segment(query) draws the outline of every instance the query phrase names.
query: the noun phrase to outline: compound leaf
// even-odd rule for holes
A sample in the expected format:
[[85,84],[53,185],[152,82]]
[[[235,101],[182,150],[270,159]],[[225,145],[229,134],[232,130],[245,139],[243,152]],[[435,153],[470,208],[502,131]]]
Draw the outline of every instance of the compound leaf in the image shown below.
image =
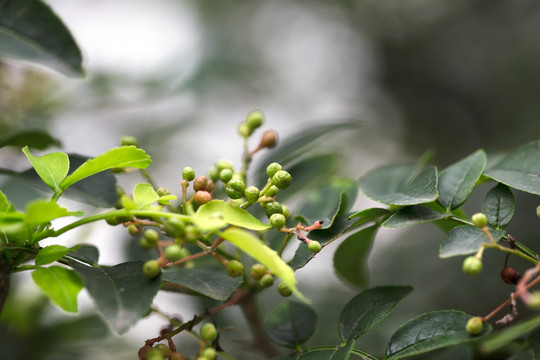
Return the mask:
[[203,231],[214,231],[224,227],[228,224],[256,231],[262,231],[270,229],[271,226],[263,223],[254,217],[247,211],[234,206],[221,200],[213,200],[199,207],[193,219]]

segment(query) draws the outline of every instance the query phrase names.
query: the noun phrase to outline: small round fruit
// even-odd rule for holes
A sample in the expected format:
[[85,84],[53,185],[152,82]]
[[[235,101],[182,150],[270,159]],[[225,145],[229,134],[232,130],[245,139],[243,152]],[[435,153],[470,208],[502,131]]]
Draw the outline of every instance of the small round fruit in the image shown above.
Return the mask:
[[275,186],[276,185],[272,185],[266,190],[265,195],[265,196],[270,197],[274,197],[278,194],[279,190],[280,189]]
[[283,211],[282,205],[279,202],[273,201],[266,204],[264,207],[265,213],[270,219],[271,215],[278,213],[281,214]]
[[280,295],[284,297],[288,297],[291,296],[292,292],[292,289],[287,285],[283,282],[282,282],[277,286],[277,290]]
[[205,340],[210,341],[214,341],[217,337],[218,333],[216,327],[211,323],[205,323],[201,328],[200,333],[201,337]]
[[279,189],[283,189],[287,188],[290,184],[292,180],[291,176],[288,172],[283,170],[280,170],[276,172],[272,178],[272,184],[279,188]]
[[269,178],[271,178],[280,170],[282,170],[282,166],[278,163],[275,162],[270,164],[267,167],[266,172]]
[[276,131],[272,130],[268,130],[263,133],[259,146],[259,147],[264,148],[273,148],[277,146],[279,140],[278,139],[278,135]]
[[487,225],[488,222],[487,217],[485,214],[481,213],[475,213],[471,218],[472,221],[474,225],[480,228],[482,228]]
[[282,229],[284,226],[285,228],[286,220],[286,219],[284,215],[279,213],[275,213],[270,216],[270,225],[276,229]]
[[255,202],[259,199],[260,195],[260,191],[257,187],[253,186],[250,186],[245,189],[244,196],[248,202]]
[[212,199],[212,195],[207,191],[198,190],[193,196],[194,201],[199,205],[202,205],[207,203],[211,201]]
[[177,238],[182,237],[185,233],[185,226],[183,221],[178,218],[169,218],[165,224],[164,229],[165,233],[169,236],[173,238]]
[[195,178],[193,182],[193,188],[195,191],[204,190],[205,190],[208,180],[209,179],[205,176],[199,176]]
[[258,110],[253,110],[255,111],[250,112],[247,117],[246,122],[250,129],[254,130],[262,126],[264,120],[264,116],[262,112]]
[[138,142],[137,138],[133,136],[126,135],[121,137],[120,142],[121,146],[138,146]]
[[229,160],[224,159],[216,162],[216,167],[218,170],[220,172],[225,169],[229,169],[233,170],[234,167],[232,162]]
[[182,247],[176,244],[172,244],[174,245],[167,246],[164,251],[164,254],[166,258],[170,261],[176,261],[181,259],[183,254],[182,253]]
[[246,189],[246,186],[244,182],[240,180],[236,179],[232,179],[227,183],[227,187],[229,187],[239,192],[243,195]]
[[538,291],[534,291],[531,293],[529,298],[527,304],[531,309],[535,310],[539,310],[540,308],[540,291],[536,290]]
[[204,350],[202,356],[207,360],[215,360],[217,355],[216,352],[217,351],[213,348],[208,348]]
[[169,360],[185,360],[185,356],[183,354],[176,352],[172,352],[169,356]]
[[248,124],[245,122],[243,122],[238,125],[238,131],[239,135],[245,138],[249,137],[251,135],[252,131]]
[[155,247],[155,244],[153,244],[149,243],[144,237],[140,239],[139,244],[140,248],[143,250],[149,250]]
[[286,219],[288,220],[291,216],[291,215],[290,211],[286,205],[282,205],[282,211],[284,212],[282,212]]
[[160,196],[164,196],[169,195],[171,194],[169,190],[163,187],[159,187],[156,189],[156,193]]
[[540,204],[536,209],[537,218],[538,216],[540,219]]
[[223,183],[227,184],[233,177],[233,171],[230,169],[223,169],[219,174],[219,178]]
[[236,260],[230,260],[226,266],[226,273],[231,277],[236,277],[242,275],[244,270],[244,266],[243,265],[240,261]]
[[190,243],[194,243],[197,242],[199,235],[199,230],[196,226],[192,225],[187,225],[185,228],[185,233],[184,237],[186,242]]
[[161,352],[162,356],[165,358],[166,358],[170,355],[171,351],[169,347],[165,344],[161,344],[161,343],[154,346],[154,349],[156,349]]
[[480,273],[482,269],[482,261],[474,256],[468,256],[464,261],[462,267],[463,272],[468,275],[477,276],[475,275],[481,274]]
[[149,260],[144,263],[143,268],[143,272],[148,278],[152,279],[156,277],[160,274],[161,270],[160,266],[157,260]]
[[134,236],[138,235],[140,230],[139,227],[133,224],[132,224],[128,226],[128,233],[133,236]]
[[143,236],[146,241],[150,244],[154,245],[157,244],[157,243],[159,239],[159,235],[157,231],[153,229],[148,229],[144,232]]
[[158,349],[152,348],[146,352],[145,357],[146,360],[163,360],[165,359],[162,354]]
[[211,180],[215,182],[218,180],[219,180],[219,170],[215,166],[211,168],[210,169],[208,172],[208,176]]
[[182,177],[184,180],[191,181],[195,178],[195,172],[193,168],[189,167],[184,167],[182,171]]
[[240,199],[244,196],[244,192],[241,192],[236,190],[232,188],[227,186],[225,189],[227,196],[232,199]]
[[505,267],[501,272],[501,277],[505,283],[510,284],[516,285],[518,281],[519,281],[521,277],[518,271],[513,268],[509,267]]
[[468,321],[466,325],[466,330],[469,334],[474,335],[478,335],[482,332],[483,328],[483,322],[481,317],[473,317],[468,320]]
[[313,240],[309,242],[308,247],[308,248],[311,252],[316,253],[320,252],[322,248],[321,244],[317,241],[313,241]]
[[273,276],[269,274],[265,274],[260,280],[259,282],[262,287],[269,287],[273,285],[274,281],[274,276]]
[[251,276],[255,279],[259,279],[266,275],[268,271],[266,267],[263,265],[259,263],[255,263],[251,268],[250,272]]

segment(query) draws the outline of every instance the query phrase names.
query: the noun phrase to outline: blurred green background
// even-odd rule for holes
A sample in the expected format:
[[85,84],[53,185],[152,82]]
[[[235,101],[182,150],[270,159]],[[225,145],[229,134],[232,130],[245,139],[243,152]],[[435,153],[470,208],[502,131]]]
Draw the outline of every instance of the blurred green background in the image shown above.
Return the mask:
[[[38,69],[7,60],[0,63],[0,134],[5,136],[22,129],[46,129],[62,142],[64,151],[94,156],[117,144],[121,135],[134,135],[154,159],[150,170],[161,185],[177,193],[182,166],[190,166],[202,174],[219,158],[228,158],[239,164],[242,144],[235,128],[251,109],[260,109],[266,114],[266,126],[277,130],[282,140],[319,125],[350,121],[360,127],[328,134],[310,146],[318,153],[334,152],[332,172],[356,178],[377,165],[417,159],[426,149],[436,150],[435,162],[441,169],[480,148],[494,154],[540,137],[540,3],[533,0],[451,0],[270,1],[96,0],[46,0],[68,26],[83,51],[86,78],[68,78],[46,69]],[[399,324],[421,313],[439,309],[458,309],[473,314],[486,314],[506,297],[511,288],[497,278],[505,256],[488,251],[483,274],[473,279],[461,274],[461,258],[438,260],[437,253],[444,234],[431,225],[419,225],[406,230],[385,229],[377,237],[370,261],[371,285],[401,284],[415,286],[415,292],[386,320],[358,342],[356,347],[378,356],[383,353],[386,341]],[[131,359],[146,337],[149,328],[159,332],[160,318],[149,319],[122,338],[103,337],[106,328],[97,318],[72,318],[33,297],[2,318],[21,325],[0,341],[0,348],[36,344],[32,359]],[[335,344],[338,340],[336,323],[342,306],[358,291],[340,283],[332,269],[333,246],[298,273],[301,288],[319,310],[319,328],[309,345]],[[535,208],[539,200],[515,191],[517,205],[515,219],[507,231],[538,252]],[[98,243],[102,250],[102,261],[112,263],[126,258],[124,246],[130,242],[123,232],[97,226],[78,236]],[[224,345],[240,359],[256,359],[256,353],[242,353],[247,326],[233,309],[218,320],[233,329],[224,334]],[[201,309],[186,296],[164,295],[157,298],[161,310],[180,314],[187,319]],[[1,149],[0,166],[20,170],[27,166],[19,150]],[[489,184],[476,189],[465,209],[470,213],[477,212]],[[20,203],[35,195],[23,193],[4,176],[1,189],[21,197]],[[36,291],[26,276],[15,275],[23,298]],[[282,300],[270,290],[260,305],[268,312]],[[16,311],[33,308],[46,309],[44,318],[29,317]],[[42,341],[50,326],[59,332],[54,341]],[[360,194],[355,210],[374,205]],[[17,359],[15,353],[1,351],[0,359]],[[522,270],[527,265],[511,258],[511,264]],[[64,348],[51,346],[65,335]],[[86,329],[80,335],[62,326]],[[139,178],[121,179],[128,186]],[[73,244],[80,239],[58,239]],[[92,310],[88,299],[85,310]],[[95,352],[96,346],[107,351]]]

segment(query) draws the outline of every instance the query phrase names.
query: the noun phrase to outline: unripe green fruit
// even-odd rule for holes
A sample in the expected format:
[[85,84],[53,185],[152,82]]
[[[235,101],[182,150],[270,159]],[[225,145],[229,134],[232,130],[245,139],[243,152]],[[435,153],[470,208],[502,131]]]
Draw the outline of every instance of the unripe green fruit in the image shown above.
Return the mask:
[[233,189],[227,186],[225,189],[227,196],[232,199],[240,199],[244,196],[244,192],[241,192]]
[[487,217],[485,214],[481,213],[475,213],[471,218],[472,221],[474,225],[480,228],[482,228],[487,225],[488,222]]
[[193,196],[194,201],[199,205],[202,205],[211,201],[212,199],[212,195],[207,191],[198,190]]
[[143,236],[146,241],[150,244],[154,245],[157,244],[157,243],[159,239],[159,235],[157,231],[153,229],[148,229],[144,232]]
[[189,243],[194,243],[198,240],[199,234],[199,229],[195,226],[191,225],[187,225],[185,228],[185,241]]
[[133,236],[134,236],[138,235],[140,230],[139,227],[133,224],[132,224],[128,226],[128,233]]
[[189,167],[184,167],[182,171],[182,177],[184,180],[191,181],[195,178],[195,172],[193,168]]
[[252,265],[250,272],[251,276],[255,279],[260,279],[265,275],[266,275],[268,271],[266,267],[263,265],[259,263]]
[[201,337],[205,340],[210,341],[214,341],[217,337],[218,333],[216,327],[211,323],[205,323],[201,328],[200,333]]
[[205,176],[199,176],[195,178],[193,182],[193,188],[195,191],[204,190],[205,190],[208,182],[208,178]]
[[284,226],[285,228],[286,220],[286,219],[284,215],[283,214],[275,213],[270,216],[270,225],[276,229],[282,229]]
[[183,221],[177,218],[169,218],[165,224],[164,229],[165,233],[169,236],[173,238],[177,238],[182,237],[185,233],[185,226]]
[[163,344],[158,344],[154,346],[154,349],[156,349],[161,352],[162,356],[165,358],[166,358],[170,355],[171,351],[169,347],[167,345]]
[[146,360],[164,360],[164,358],[161,352],[159,349],[151,348],[146,352],[145,357]]
[[216,355],[216,350],[213,348],[208,348],[204,350],[202,356],[207,360],[212,360],[216,359],[217,353]]
[[163,196],[170,195],[170,191],[167,189],[163,187],[159,187],[156,189],[156,193],[160,196]]
[[242,275],[244,270],[244,266],[243,265],[240,261],[236,260],[230,260],[226,266],[226,273],[231,277],[236,277]]
[[108,225],[115,226],[120,224],[120,221],[116,218],[118,217],[114,217],[112,218],[107,218],[106,221]]
[[250,186],[245,189],[244,196],[248,202],[255,202],[259,199],[260,195],[260,191],[257,187],[253,186]]
[[223,169],[219,174],[219,178],[222,182],[226,184],[227,183],[233,178],[233,171],[230,169]]
[[215,181],[219,180],[219,172],[220,172],[215,166],[211,168],[208,173],[208,176],[212,181],[217,182]]
[[139,244],[140,248],[144,250],[149,250],[156,246],[153,244],[149,243],[144,237],[140,239]]
[[245,138],[249,137],[252,133],[252,130],[246,122],[243,122],[238,125],[238,131],[239,135]]
[[272,184],[279,188],[279,189],[283,189],[287,188],[290,184],[292,180],[292,177],[287,171],[281,170],[277,172],[276,172],[272,178]]
[[148,278],[152,279],[156,277],[160,274],[161,270],[160,266],[157,260],[149,260],[144,263],[143,268],[143,272]]
[[464,273],[468,275],[477,276],[475,275],[481,274],[480,273],[482,269],[482,261],[474,256],[469,256],[464,260],[462,268]]
[[274,277],[273,276],[269,274],[265,274],[260,280],[259,282],[261,286],[265,287],[269,287],[273,285],[274,281]]
[[225,160],[220,160],[215,163],[216,167],[218,170],[218,172],[220,172],[225,169],[228,169],[233,170],[234,167],[232,162],[229,160],[223,159]]
[[262,112],[258,110],[254,110],[248,114],[246,121],[247,124],[252,131],[258,128],[263,125],[264,116]]
[[474,335],[478,335],[482,332],[483,328],[483,322],[481,317],[473,317],[468,320],[468,321],[466,325],[466,330],[469,334]]
[[164,254],[166,258],[170,261],[176,261],[181,259],[182,257],[182,250],[181,246],[174,244],[173,245],[167,246],[164,251]]
[[133,136],[126,135],[121,137],[120,142],[121,146],[138,146],[138,142],[137,138]]
[[291,217],[290,211],[289,210],[287,206],[286,205],[282,205],[282,208],[283,214],[287,220]]
[[265,196],[270,197],[274,197],[278,194],[279,190],[279,188],[274,185],[272,185],[266,190],[265,195]]
[[172,352],[169,356],[169,360],[185,360],[185,358],[183,354],[176,352]]
[[278,171],[282,170],[282,166],[278,163],[275,162],[270,164],[267,167],[266,172],[269,178],[272,178]]
[[540,308],[540,291],[537,290],[532,292],[527,303],[527,304],[531,309],[535,310],[539,310]]
[[536,209],[537,217],[539,217],[540,219],[540,204]]
[[284,297],[288,297],[291,296],[292,292],[292,289],[283,282],[282,282],[277,286],[277,290],[280,295]]
[[313,240],[309,242],[308,247],[308,248],[311,252],[316,253],[320,252],[322,248],[321,244],[317,241],[313,241]]
[[227,187],[229,187],[235,190],[244,194],[245,190],[246,190],[246,186],[244,182],[240,180],[236,179],[232,179],[227,183]]
[[271,216],[271,215],[278,213],[281,214],[283,211],[282,205],[278,202],[275,201],[267,203],[266,204],[264,207],[265,213],[269,219]]
[[264,148],[273,148],[277,146],[278,142],[278,135],[276,131],[272,130],[268,130],[263,133],[259,146],[259,147]]

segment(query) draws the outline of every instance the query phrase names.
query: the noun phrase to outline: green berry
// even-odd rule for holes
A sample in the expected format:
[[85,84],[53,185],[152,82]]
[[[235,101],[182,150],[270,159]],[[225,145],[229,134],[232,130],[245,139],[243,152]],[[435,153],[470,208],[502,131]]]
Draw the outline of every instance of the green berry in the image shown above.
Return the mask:
[[280,295],[284,297],[288,297],[291,296],[292,292],[292,289],[287,285],[283,282],[282,282],[277,286],[277,290]]
[[464,261],[462,267],[464,273],[468,275],[477,276],[475,275],[481,274],[480,273],[482,269],[482,261],[474,256],[468,256]]
[[280,189],[275,186],[276,185],[272,185],[266,190],[265,195],[265,196],[270,197],[274,197],[278,194],[279,190]]
[[174,245],[167,246],[164,251],[164,254],[166,258],[170,261],[176,261],[181,259],[182,257],[182,247],[176,244],[172,244]]
[[244,270],[244,266],[243,265],[240,261],[236,260],[230,260],[226,266],[226,273],[231,277],[236,277],[242,275]]
[[291,176],[288,172],[283,170],[280,170],[276,172],[272,178],[272,184],[279,188],[279,189],[283,189],[287,188],[290,184],[292,180]]
[[156,246],[153,244],[149,243],[144,237],[140,239],[139,244],[140,248],[144,250],[149,250]]
[[156,193],[160,196],[163,196],[170,195],[170,191],[167,189],[163,187],[159,187],[156,189]]
[[282,166],[278,163],[274,162],[267,166],[266,172],[269,178],[272,178],[278,171],[282,170]]
[[193,182],[193,188],[195,191],[204,190],[205,190],[208,182],[208,178],[205,176],[199,176],[195,178]]
[[227,196],[232,199],[240,199],[244,196],[244,192],[241,192],[233,189],[227,186],[225,189]]
[[199,234],[199,229],[195,226],[191,225],[187,225],[185,228],[185,241],[189,243],[194,243],[198,240]]
[[106,220],[107,224],[112,225],[110,226],[115,226],[120,224],[120,221],[118,221],[117,217],[112,217],[114,218],[107,218]]
[[185,360],[185,358],[183,354],[176,352],[172,352],[169,356],[169,360]]
[[537,217],[539,217],[540,219],[540,204],[536,209]]
[[232,179],[233,175],[233,171],[230,169],[223,169],[219,174],[219,178],[222,182],[226,184]]
[[239,135],[245,138],[249,137],[252,134],[252,130],[246,122],[241,122],[238,127],[238,131]]
[[487,225],[488,222],[487,217],[485,214],[481,213],[475,213],[471,218],[472,221],[474,225],[480,228],[482,228]]
[[207,191],[198,190],[193,196],[194,201],[199,205],[202,205],[211,201],[212,199],[212,195]]
[[158,344],[154,346],[154,349],[156,349],[161,352],[161,353],[164,358],[166,358],[170,355],[171,351],[169,347],[165,344]]
[[264,207],[265,213],[266,214],[268,218],[270,218],[272,214],[276,214],[277,213],[282,214],[283,210],[283,209],[282,205],[279,202],[273,201],[266,204]]
[[133,136],[126,135],[121,137],[120,142],[121,146],[138,146],[138,142],[137,138]]
[[148,229],[144,232],[143,236],[145,240],[149,243],[153,245],[157,244],[157,243],[159,239],[159,235],[157,231],[153,229]]
[[229,187],[235,190],[244,194],[246,187],[245,183],[241,180],[236,179],[232,179],[227,183],[227,187]]
[[217,182],[215,181],[219,180],[219,173],[220,171],[215,166],[211,168],[208,173],[208,176],[212,181]]
[[140,230],[139,227],[133,224],[132,224],[128,226],[128,233],[133,236],[134,236],[138,235]]
[[217,355],[216,352],[217,351],[213,348],[208,348],[204,350],[202,356],[207,360],[215,360]]
[[161,270],[160,266],[157,260],[149,260],[144,263],[143,268],[143,272],[147,277],[151,279],[156,277],[160,274]]
[[540,291],[537,290],[532,292],[527,303],[527,304],[531,309],[535,310],[539,310],[540,308]]
[[193,168],[189,167],[184,167],[182,171],[182,177],[184,180],[191,181],[195,178],[195,172]]
[[466,330],[469,334],[474,335],[478,335],[482,332],[483,328],[483,322],[481,317],[473,317],[468,320],[468,321],[466,325]]
[[273,276],[269,274],[265,274],[260,280],[259,282],[262,287],[268,287],[272,286],[274,282],[274,278]]
[[285,228],[286,220],[286,219],[284,215],[279,213],[275,213],[270,216],[270,225],[276,229],[282,229],[284,226]]
[[218,171],[219,172],[220,172],[225,169],[228,169],[233,170],[234,167],[232,162],[229,160],[220,160],[215,164]]
[[320,252],[322,248],[321,244],[317,241],[313,241],[313,240],[309,242],[308,247],[308,248],[311,252],[316,253]]
[[200,333],[201,337],[205,340],[210,341],[214,341],[217,337],[218,333],[216,327],[211,323],[205,323],[201,328]]
[[177,218],[169,218],[165,224],[164,229],[165,233],[169,236],[173,238],[178,238],[182,237],[185,233],[185,226],[183,221]]
[[259,263],[255,263],[251,268],[250,272],[251,276],[255,279],[260,279],[265,275],[266,275],[268,271],[266,267],[263,265]]
[[145,357],[146,360],[164,360],[164,358],[161,352],[159,349],[151,348],[153,349],[150,349],[146,352]]
[[283,214],[287,220],[291,217],[290,211],[289,210],[287,206],[286,205],[282,205],[282,208]]
[[249,127],[252,131],[262,126],[264,120],[264,116],[262,112],[257,110],[250,112],[247,117],[246,122]]
[[245,189],[244,196],[248,202],[255,202],[259,199],[260,195],[260,191],[257,187],[253,186],[250,186]]

